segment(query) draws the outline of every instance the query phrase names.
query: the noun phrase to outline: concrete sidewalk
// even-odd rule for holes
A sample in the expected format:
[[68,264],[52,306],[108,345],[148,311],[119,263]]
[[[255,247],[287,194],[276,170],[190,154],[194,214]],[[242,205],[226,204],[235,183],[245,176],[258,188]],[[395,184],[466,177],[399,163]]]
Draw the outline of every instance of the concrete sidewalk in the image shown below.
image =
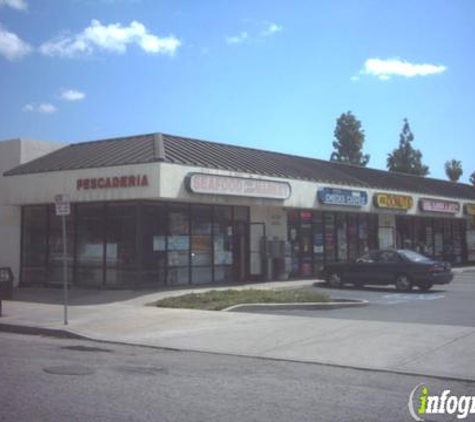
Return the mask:
[[[159,292],[72,290],[68,326],[63,325],[62,291],[53,289],[21,289],[16,292],[17,301],[3,301],[3,316],[0,320],[0,325],[67,331],[90,339],[175,349],[318,363],[451,378],[475,381],[475,328],[467,327],[346,320],[328,318],[323,310],[320,318],[287,316],[155,308],[144,305],[160,298],[192,291],[216,290],[216,287],[204,289],[167,290]],[[247,285],[233,288],[272,288],[277,286],[282,288],[311,285],[312,280]]]

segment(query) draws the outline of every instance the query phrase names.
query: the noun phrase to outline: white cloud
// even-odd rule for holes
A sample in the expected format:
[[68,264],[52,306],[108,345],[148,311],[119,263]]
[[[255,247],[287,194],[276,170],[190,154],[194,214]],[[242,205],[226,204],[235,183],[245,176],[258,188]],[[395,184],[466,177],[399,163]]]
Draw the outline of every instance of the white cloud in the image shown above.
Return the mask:
[[21,10],[23,11],[28,9],[28,5],[26,1],[24,0],[0,0],[0,8],[4,6],[7,6],[13,8],[17,10]]
[[76,90],[70,89],[66,90],[63,90],[61,94],[61,99],[65,100],[66,101],[78,101],[83,100],[86,96],[86,94],[82,92]]
[[244,31],[242,32],[236,36],[226,37],[226,42],[228,45],[232,45],[241,44],[249,40],[250,38],[248,33]]
[[37,110],[39,113],[50,114],[55,113],[57,110],[57,108],[53,105],[49,103],[42,103],[38,106]]
[[49,103],[43,103],[39,104],[28,104],[23,107],[23,111],[26,112],[34,112],[44,114],[52,114],[56,112],[57,108],[53,105]]
[[15,34],[6,30],[0,25],[0,55],[11,61],[18,60],[29,54],[32,50],[32,48],[29,44],[22,40]]
[[145,52],[153,54],[166,54],[172,56],[182,43],[173,35],[161,38],[149,32],[144,25],[136,21],[132,21],[129,26],[123,26],[119,23],[107,25],[103,25],[97,20],[92,20],[90,25],[81,32],[74,35],[64,35],[43,44],[39,49],[43,54],[51,56],[72,57],[83,55],[89,55],[98,50],[117,53],[126,53],[128,45],[134,44],[141,48]]
[[269,36],[273,35],[278,32],[280,32],[284,29],[283,28],[282,26],[275,23],[269,22],[267,23],[266,24],[266,28],[262,31],[262,35],[265,36]]
[[425,64],[416,64],[405,61],[398,58],[392,58],[384,60],[376,58],[371,58],[365,61],[364,67],[359,73],[378,77],[381,80],[387,80],[394,76],[403,76],[409,78],[420,76],[427,76],[444,72],[447,68],[441,65]]

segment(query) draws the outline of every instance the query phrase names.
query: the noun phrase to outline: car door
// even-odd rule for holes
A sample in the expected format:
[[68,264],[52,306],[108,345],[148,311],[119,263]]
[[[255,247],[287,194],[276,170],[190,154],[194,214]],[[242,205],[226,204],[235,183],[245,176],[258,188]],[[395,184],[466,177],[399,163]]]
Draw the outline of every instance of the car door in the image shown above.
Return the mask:
[[354,270],[354,279],[355,283],[364,284],[372,284],[374,281],[375,266],[377,265],[378,258],[378,254],[375,250],[362,256],[356,260],[353,266]]
[[381,284],[389,284],[394,282],[396,274],[401,271],[401,267],[402,261],[397,251],[391,250],[381,251],[379,262],[378,274],[378,278]]

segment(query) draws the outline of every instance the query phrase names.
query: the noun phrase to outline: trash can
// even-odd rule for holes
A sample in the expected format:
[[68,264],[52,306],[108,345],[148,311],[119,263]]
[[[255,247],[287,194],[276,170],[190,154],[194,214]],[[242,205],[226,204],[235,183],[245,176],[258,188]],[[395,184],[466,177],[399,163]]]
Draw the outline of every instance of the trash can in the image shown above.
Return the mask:
[[10,267],[0,267],[0,300],[11,300],[13,297],[13,283],[14,279],[13,274]]

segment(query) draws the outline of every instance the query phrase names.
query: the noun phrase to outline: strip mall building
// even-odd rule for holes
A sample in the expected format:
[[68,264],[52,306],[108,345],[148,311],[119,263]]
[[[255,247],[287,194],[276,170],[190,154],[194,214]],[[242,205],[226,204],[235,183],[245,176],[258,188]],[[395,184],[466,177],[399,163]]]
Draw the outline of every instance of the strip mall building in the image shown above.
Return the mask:
[[62,283],[62,242],[61,219],[55,215],[54,201],[57,194],[69,195],[72,205],[67,221],[67,256],[70,279],[74,285],[104,288],[125,287],[155,287],[268,279],[274,277],[316,277],[324,262],[351,260],[369,249],[397,246],[418,250],[430,256],[457,264],[475,262],[475,188],[469,185],[378,170],[156,133],[139,136],[82,143],[67,146],[20,139],[0,142],[0,237],[0,266],[11,266],[18,284],[25,286]]

